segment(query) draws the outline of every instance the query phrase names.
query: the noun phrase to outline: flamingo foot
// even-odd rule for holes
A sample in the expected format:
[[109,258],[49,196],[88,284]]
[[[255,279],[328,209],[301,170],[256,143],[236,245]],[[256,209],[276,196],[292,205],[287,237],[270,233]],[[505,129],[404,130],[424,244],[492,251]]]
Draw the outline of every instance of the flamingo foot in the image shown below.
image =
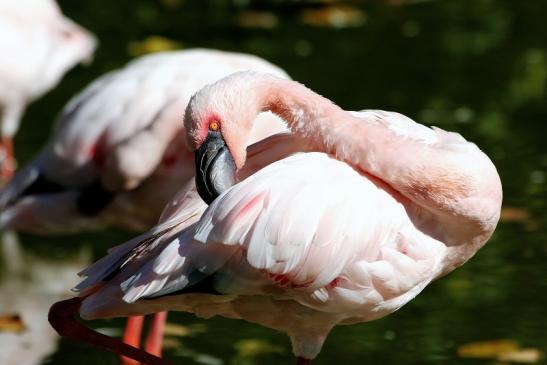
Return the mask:
[[[133,316],[128,318],[124,332],[122,341],[127,344],[139,348],[140,344],[141,334],[144,321],[144,316]],[[139,362],[125,356],[121,356],[120,359],[122,365],[139,365]]]
[[172,364],[160,358],[115,339],[97,332],[83,325],[76,320],[83,298],[77,297],[55,303],[50,309],[48,317],[49,322],[56,331],[62,336],[81,341],[106,349],[120,355],[123,355],[141,363],[149,365],[172,365]]
[[0,182],[6,182],[10,180],[13,175],[16,168],[16,161],[14,157],[13,150],[13,143],[12,138],[3,137],[0,143]]
[[152,321],[151,327],[148,334],[145,344],[145,351],[151,354],[156,356],[161,357],[163,340],[163,335],[166,322],[167,318],[167,312],[159,312],[154,314]]
[[311,365],[311,359],[307,359],[302,357],[297,357],[296,364],[297,365]]

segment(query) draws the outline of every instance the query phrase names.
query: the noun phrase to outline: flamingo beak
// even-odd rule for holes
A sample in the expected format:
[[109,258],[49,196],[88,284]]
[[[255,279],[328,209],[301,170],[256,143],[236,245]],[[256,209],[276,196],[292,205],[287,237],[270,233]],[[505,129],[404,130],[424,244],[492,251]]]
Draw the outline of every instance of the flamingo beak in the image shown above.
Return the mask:
[[209,131],[206,139],[195,152],[196,176],[196,184],[197,190],[201,198],[208,204],[212,203],[220,194],[235,184],[236,165],[220,132],[218,131]]

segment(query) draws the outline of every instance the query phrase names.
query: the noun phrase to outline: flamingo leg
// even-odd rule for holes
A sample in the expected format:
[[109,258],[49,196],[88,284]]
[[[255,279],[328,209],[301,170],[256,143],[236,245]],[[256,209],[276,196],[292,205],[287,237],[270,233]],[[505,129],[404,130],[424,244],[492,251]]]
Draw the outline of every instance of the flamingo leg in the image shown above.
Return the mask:
[[296,364],[297,365],[311,365],[311,359],[307,359],[302,357],[297,357]]
[[144,347],[145,351],[156,356],[161,357],[163,340],[163,335],[166,322],[167,318],[167,311],[155,313],[152,319],[152,323]]
[[0,145],[0,181],[6,182],[13,176],[16,166],[16,162],[14,157],[13,148],[13,142],[12,138],[6,137],[2,137]]
[[[123,336],[122,341],[127,344],[139,348],[140,346],[141,334],[144,320],[144,316],[133,316],[128,318],[124,332]],[[137,365],[140,363],[122,355],[120,358],[122,365]]]
[[150,365],[173,365],[173,364],[137,348],[110,337],[97,332],[83,325],[74,318],[78,315],[81,303],[83,299],[78,297],[69,299],[55,303],[50,309],[48,317],[49,322],[52,326],[60,335],[91,344],[130,358],[143,364]]

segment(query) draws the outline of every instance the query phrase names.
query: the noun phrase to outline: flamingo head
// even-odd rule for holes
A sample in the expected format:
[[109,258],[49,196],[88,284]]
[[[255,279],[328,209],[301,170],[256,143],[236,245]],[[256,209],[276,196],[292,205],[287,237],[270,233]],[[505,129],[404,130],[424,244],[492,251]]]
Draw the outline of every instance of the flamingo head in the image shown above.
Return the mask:
[[253,81],[260,75],[253,72],[243,71],[231,75],[203,88],[192,97],[186,109],[184,120],[187,146],[195,153],[196,169],[196,185],[201,197],[205,202],[210,203],[219,195],[235,183],[235,173],[245,164],[247,142],[256,116],[262,110]]

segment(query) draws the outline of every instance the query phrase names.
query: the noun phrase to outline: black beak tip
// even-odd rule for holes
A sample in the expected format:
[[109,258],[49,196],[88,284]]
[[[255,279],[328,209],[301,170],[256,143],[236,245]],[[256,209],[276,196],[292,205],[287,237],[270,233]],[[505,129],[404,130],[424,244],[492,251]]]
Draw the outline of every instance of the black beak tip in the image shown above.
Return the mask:
[[196,173],[195,179],[197,192],[203,201],[208,205],[209,205],[215,200],[218,195],[216,195],[211,191],[209,190],[208,185],[205,181],[205,177],[200,175],[199,173]]
[[195,153],[196,175],[196,184],[197,190],[200,196],[207,204],[211,204],[220,194],[235,184],[235,176],[236,168],[235,163],[220,133],[210,133],[207,138]]

